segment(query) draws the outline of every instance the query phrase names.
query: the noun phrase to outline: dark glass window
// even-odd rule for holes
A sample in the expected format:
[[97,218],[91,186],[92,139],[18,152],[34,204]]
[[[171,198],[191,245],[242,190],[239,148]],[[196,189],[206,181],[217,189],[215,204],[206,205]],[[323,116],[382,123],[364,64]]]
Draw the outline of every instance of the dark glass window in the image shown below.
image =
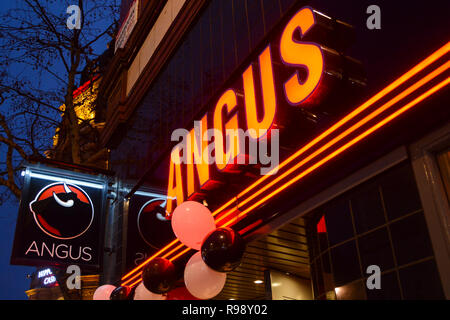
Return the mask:
[[213,89],[212,85],[213,71],[212,61],[211,30],[211,6],[205,11],[200,20],[199,23],[201,27],[202,55],[202,97],[201,103],[202,105],[206,104],[210,97],[212,93]]
[[193,80],[193,64],[192,66],[193,55],[192,44],[189,38],[184,42],[184,78],[185,82],[183,87],[184,91],[184,96],[185,104],[184,113],[185,121],[189,121],[192,117],[194,107],[193,98],[194,91]]
[[[433,250],[425,217],[423,213],[410,163],[405,161],[365,183],[355,187],[312,212],[308,220],[308,242],[316,255],[314,266],[317,278],[323,280],[325,295],[321,289],[319,283],[315,284],[322,295],[315,294],[315,299],[331,299],[334,287],[338,299],[424,299],[443,298],[443,291],[433,255]],[[381,289],[369,290],[366,285],[367,277],[366,270],[369,265],[377,265],[381,271]],[[390,218],[397,217],[393,220],[386,219],[386,207],[391,213]],[[325,216],[325,224],[320,223],[321,216]],[[389,188],[391,196],[383,197]],[[327,247],[325,234],[328,238],[330,247]],[[323,270],[319,270],[319,262],[322,262]],[[394,194],[400,194],[397,199]]]
[[232,0],[233,8],[234,26],[236,34],[240,33],[236,39],[238,64],[241,64],[245,58],[249,55],[250,51],[249,28],[247,20],[246,4],[245,1],[239,0]]
[[372,183],[363,187],[352,196],[351,201],[356,231],[358,234],[366,232],[385,223],[384,211],[379,191],[377,184]]
[[394,219],[415,211],[421,209],[421,204],[416,184],[411,166],[406,164],[398,166],[391,170],[386,174],[381,183],[382,192],[387,213],[389,220]]
[[260,1],[251,0],[247,0],[246,3],[247,4],[248,18],[250,29],[250,37],[251,47],[253,48],[260,42],[264,35],[264,26],[262,16],[262,10]]
[[225,79],[228,79],[233,71],[237,64],[236,58],[235,43],[234,31],[233,22],[232,1],[221,1],[222,7],[222,25],[223,35],[224,57],[224,63]]
[[389,236],[386,228],[383,228],[372,232],[358,239],[359,249],[360,253],[363,272],[366,270],[369,265],[378,265],[382,271],[390,269],[394,267],[394,261],[391,248]]
[[222,22],[221,24],[222,16],[221,5],[220,1],[212,1],[210,7],[211,5],[211,11],[212,49],[211,53],[213,62],[213,66],[212,83],[213,88],[217,88],[224,80],[223,67],[223,44],[222,39],[223,35],[222,30]]
[[351,241],[331,249],[331,256],[334,274],[334,278],[336,286],[339,287],[356,279],[361,278],[361,273],[358,258],[355,242]]
[[186,121],[184,112],[185,108],[184,104],[185,102],[184,97],[185,75],[184,69],[185,65],[183,64],[184,54],[184,48],[181,50],[179,50],[174,58],[175,63],[175,67],[174,69],[176,73],[175,84],[175,94],[174,92],[175,100],[175,104],[174,109],[178,116],[178,122],[180,123],[180,127],[182,127],[184,122]]
[[262,0],[262,4],[264,13],[265,31],[266,32],[272,29],[280,17],[281,12],[279,0]]
[[[192,52],[191,62],[193,66],[193,98],[194,108],[196,109],[200,107],[202,102],[203,94],[202,87],[203,89],[203,66],[202,47],[203,45],[201,35],[201,23],[197,23],[191,32],[192,36],[191,38],[192,44],[191,48]],[[191,116],[192,119],[196,110],[193,110],[193,114]]]
[[413,261],[433,255],[433,252],[430,241],[426,222],[423,213],[418,213],[391,224],[390,227],[395,254],[397,258],[397,262],[399,266]]
[[401,299],[401,297],[397,275],[396,271],[381,275],[381,289],[373,289],[371,290],[366,287],[366,292],[368,300],[397,300]]
[[444,296],[437,268],[434,260],[430,260],[409,267],[403,268],[399,271],[402,289],[404,298],[409,300],[418,299],[444,299]]
[[325,217],[328,234],[328,238],[331,246],[350,238],[354,235],[351,215],[348,201],[342,198],[340,198],[327,205],[325,209]]
[[288,9],[289,9],[293,6],[292,5],[297,1],[293,0],[280,0],[281,8],[284,14]]

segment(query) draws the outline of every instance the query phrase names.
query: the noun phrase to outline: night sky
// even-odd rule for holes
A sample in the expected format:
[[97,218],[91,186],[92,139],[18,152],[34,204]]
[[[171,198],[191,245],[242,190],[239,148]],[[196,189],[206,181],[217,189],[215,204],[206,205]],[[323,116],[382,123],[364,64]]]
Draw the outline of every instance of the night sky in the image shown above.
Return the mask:
[[[11,202],[0,207],[0,282],[0,300],[10,299],[19,300],[27,299],[27,295],[24,292],[30,288],[30,279],[26,279],[26,275],[34,272],[35,268],[31,267],[17,266],[13,266],[9,264],[12,247],[17,216],[18,205],[18,201],[11,201]],[[8,0],[0,2],[0,14],[3,14],[6,10],[10,9],[14,6],[16,1]]]
[[[26,278],[27,274],[32,274],[36,269],[35,267],[15,266],[10,265],[10,260],[19,205],[19,201],[12,196],[9,202],[0,206],[0,239],[1,243],[0,248],[0,300],[10,299],[17,300],[28,299],[25,293],[30,287],[31,280]],[[5,14],[8,10],[18,6],[25,6],[24,1],[10,0],[2,0],[0,3],[0,15]],[[63,1],[54,3],[60,7],[52,7],[52,12],[60,11],[62,16],[68,16],[66,10],[69,4],[77,3],[77,1]],[[106,42],[97,42],[93,48],[95,52],[101,52],[106,50]],[[55,82],[55,78],[50,77],[46,80],[41,82],[49,87],[52,87]],[[98,21],[95,27],[106,28],[106,24],[102,21]],[[0,147],[0,154],[6,152],[6,147],[2,144]]]

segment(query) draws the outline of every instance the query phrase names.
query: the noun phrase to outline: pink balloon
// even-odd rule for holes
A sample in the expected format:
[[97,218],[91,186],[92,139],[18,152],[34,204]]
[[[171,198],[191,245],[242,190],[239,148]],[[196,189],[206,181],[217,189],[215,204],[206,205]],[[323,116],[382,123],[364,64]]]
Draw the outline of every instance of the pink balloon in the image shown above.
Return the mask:
[[200,250],[203,240],[208,234],[216,229],[214,219],[210,211],[203,204],[193,201],[186,201],[175,208],[171,220],[172,228],[176,236],[182,243],[191,248],[198,250]]
[[117,288],[116,287],[112,285],[103,285],[99,287],[98,287],[94,293],[93,298],[93,300],[110,300],[110,296],[113,290]]
[[143,283],[141,282],[136,288],[134,298],[134,300],[166,300],[166,296],[164,295],[154,293],[146,289]]
[[186,265],[184,273],[184,279],[186,287],[192,295],[200,299],[210,299],[221,293],[226,281],[226,273],[217,272],[206,265],[202,259],[201,252],[198,252],[192,256]]

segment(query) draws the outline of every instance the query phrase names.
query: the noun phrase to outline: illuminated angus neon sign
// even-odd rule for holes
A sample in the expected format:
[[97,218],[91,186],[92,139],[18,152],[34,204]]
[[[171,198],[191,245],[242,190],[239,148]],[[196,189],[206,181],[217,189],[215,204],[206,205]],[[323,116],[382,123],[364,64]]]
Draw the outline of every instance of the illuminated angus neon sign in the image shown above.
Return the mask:
[[[310,32],[317,22],[319,13],[306,6],[300,10],[288,21],[280,35],[263,49],[255,60],[245,70],[234,86],[224,91],[211,110],[204,115],[200,121],[196,121],[195,127],[184,135],[184,141],[174,147],[171,154],[167,194],[168,198],[166,210],[170,214],[175,207],[187,199],[195,199],[202,191],[209,190],[218,185],[217,176],[235,170],[237,164],[248,164],[252,160],[250,155],[246,153],[245,142],[246,137],[250,144],[256,142],[271,143],[278,139],[278,113],[280,105],[297,106],[303,104],[317,93],[325,70],[324,53],[320,45],[311,41],[304,41],[304,37]],[[275,170],[267,170],[261,174],[275,174]],[[277,152],[272,144],[271,153]],[[245,131],[246,135],[238,134]],[[233,136],[230,132],[237,132]]]
[[[436,107],[445,108],[442,104],[434,103],[428,105],[423,103],[445,92],[450,84],[450,79],[449,75],[450,65],[448,58],[450,51],[450,42],[446,41],[444,45],[424,58],[372,95],[368,97],[363,94],[362,101],[345,101],[343,105],[349,107],[327,124],[318,128],[317,132],[299,143],[288,157],[281,162],[276,175],[264,175],[254,181],[242,191],[228,195],[221,206],[212,212],[217,227],[230,227],[257,212],[267,203],[279,195],[288,190],[344,154],[389,127],[394,128],[400,128],[396,122],[409,117],[422,108],[429,107],[426,111],[432,114]],[[157,257],[166,258],[173,262],[193,250],[183,245],[177,238],[148,258],[138,266],[123,276],[121,285],[136,286],[141,280],[142,269],[148,262]],[[326,78],[329,72],[330,63],[326,56],[326,50],[321,46],[327,71],[323,73],[317,88],[313,91],[313,95],[327,85]],[[261,226],[263,219],[259,219],[252,223],[235,228],[242,234]],[[421,126],[420,117],[413,122]],[[309,98],[301,105],[309,104]],[[334,101],[334,95],[327,101]],[[341,99],[346,95],[340,94]]]
[[[288,79],[282,85],[283,98],[291,105],[299,105],[314,93],[320,82],[324,67],[324,60],[321,48],[318,44],[296,40],[296,35],[300,34],[300,39],[316,24],[315,13],[312,9],[307,7],[297,12],[284,28],[278,44],[273,45],[269,44],[259,55],[256,63],[252,63],[242,74],[242,87],[228,89],[219,98],[212,112],[205,114],[196,128],[190,131],[186,138],[186,149],[177,145],[172,151],[170,163],[168,187],[167,194],[168,198],[166,210],[170,214],[174,207],[174,202],[181,204],[186,198],[191,199],[200,190],[214,187],[212,176],[213,167],[209,159],[213,159],[216,169],[220,172],[226,171],[235,164],[239,159],[248,158],[245,154],[243,136],[238,134],[231,136],[227,133],[241,129],[247,129],[249,140],[254,141],[271,138],[270,131],[274,128],[277,110],[277,85],[274,75],[274,55],[272,47],[278,47],[281,64],[287,67],[295,68]],[[208,126],[211,122],[215,140],[208,144],[212,137],[208,133]],[[259,81],[260,88],[256,88],[256,74],[259,74]],[[306,76],[301,78],[298,69],[302,69]],[[182,162],[187,163],[182,171]],[[213,152],[205,154],[209,149]]]

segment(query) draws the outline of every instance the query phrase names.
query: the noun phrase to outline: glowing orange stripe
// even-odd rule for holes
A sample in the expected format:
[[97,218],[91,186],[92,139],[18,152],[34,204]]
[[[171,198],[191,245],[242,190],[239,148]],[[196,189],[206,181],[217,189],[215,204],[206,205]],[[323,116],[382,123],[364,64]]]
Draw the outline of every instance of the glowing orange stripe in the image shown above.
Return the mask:
[[123,280],[127,278],[135,272],[141,269],[142,269],[142,267],[154,258],[156,257],[170,248],[178,242],[180,241],[177,239],[176,239],[170,243],[165,247],[160,250],[152,256],[146,260],[134,269],[121,278]]
[[238,204],[241,207],[284,178],[321,153],[328,149],[333,145],[340,141],[353,132],[392,106],[413,92],[445,71],[450,67],[450,62],[448,62],[437,69],[413,85],[408,88],[367,116],[348,129],[313,153],[309,156],[265,186],[254,193],[246,199]]
[[133,288],[135,286],[143,280],[139,279],[137,281],[129,285],[129,287]]
[[[347,149],[384,125],[404,112],[411,108],[415,105],[435,92],[439,90],[450,82],[450,78],[448,78],[437,85],[432,88],[386,118],[375,125],[360,135],[326,157],[312,166],[295,177],[250,207],[239,214],[237,218],[243,217],[249,212],[288,187],[333,158]],[[227,223],[222,227],[228,226],[232,221],[232,220]]]
[[[130,283],[135,279],[140,276],[141,276],[142,272],[143,271],[139,271],[133,276],[127,280],[122,283],[122,285],[126,285]],[[168,256],[184,246],[185,245],[181,244],[177,246],[177,247],[173,249],[169,252],[165,254],[162,258],[167,258]],[[150,258],[148,259],[154,259],[156,254]],[[146,262],[143,263],[146,264]]]
[[191,250],[191,248],[187,248],[175,256],[169,259],[169,261],[173,261],[177,259],[177,258],[181,256],[190,250]]
[[235,198],[234,196],[233,198],[221,207],[213,212],[212,215],[213,217],[217,215],[217,214],[221,212],[227,207],[234,202],[238,201],[237,200],[236,196]]
[[167,253],[163,256],[162,257],[163,259],[167,257],[171,254],[173,253],[184,246],[185,245],[181,244],[179,245],[175,248],[169,252]]
[[344,124],[372,105],[376,102],[422,70],[441,57],[450,50],[450,41],[448,43],[421,62],[377,94],[363,104],[338,122],[287,159],[277,168],[275,168],[269,173],[258,180],[243,191],[237,195],[241,197],[270,177],[274,170],[279,170],[296,158],[315,145]]
[[138,271],[140,272],[135,273],[132,277],[127,280],[123,282],[122,281],[122,286],[125,286],[134,281],[135,281],[136,278],[139,278],[140,279],[141,274],[142,276],[142,271]]
[[[140,276],[141,276],[142,272],[140,271],[141,272],[137,272],[134,276],[127,280],[122,283],[122,286],[126,285],[130,283],[135,279]],[[169,252],[165,254],[162,258],[166,258],[173,253],[184,246],[182,243],[175,248],[173,249]],[[156,256],[153,256],[149,259],[152,259]],[[185,251],[181,252],[184,254]],[[137,280],[140,281],[140,279]],[[132,286],[131,284],[130,286]]]
[[[340,140],[352,132],[377,115],[408,95],[412,92],[444,71],[450,66],[448,62],[437,69],[401,93],[378,109],[373,113],[356,124],[315,152],[285,173],[281,175],[276,179],[254,193],[250,197],[239,203],[239,206],[243,206],[250,201],[301,166],[325,150],[335,142]],[[417,68],[427,62],[431,63],[437,59],[430,59],[439,53],[439,57],[450,49],[450,44],[448,44],[436,52],[399,79],[341,120],[286,160],[278,167],[279,169],[291,162],[306,151],[347,122],[355,116],[364,110],[382,97],[375,98],[384,92],[387,93],[393,90],[396,86],[392,87],[390,91],[386,90],[397,83],[398,86],[408,79],[400,82],[401,79],[408,75],[412,76],[419,71],[412,73]],[[253,184],[238,195],[238,198],[249,191],[252,188],[258,185],[270,177],[270,172],[269,175],[263,176]],[[231,210],[216,220],[216,224],[236,211],[235,210]],[[443,49],[445,52],[441,53]],[[225,204],[221,209],[226,206]]]

